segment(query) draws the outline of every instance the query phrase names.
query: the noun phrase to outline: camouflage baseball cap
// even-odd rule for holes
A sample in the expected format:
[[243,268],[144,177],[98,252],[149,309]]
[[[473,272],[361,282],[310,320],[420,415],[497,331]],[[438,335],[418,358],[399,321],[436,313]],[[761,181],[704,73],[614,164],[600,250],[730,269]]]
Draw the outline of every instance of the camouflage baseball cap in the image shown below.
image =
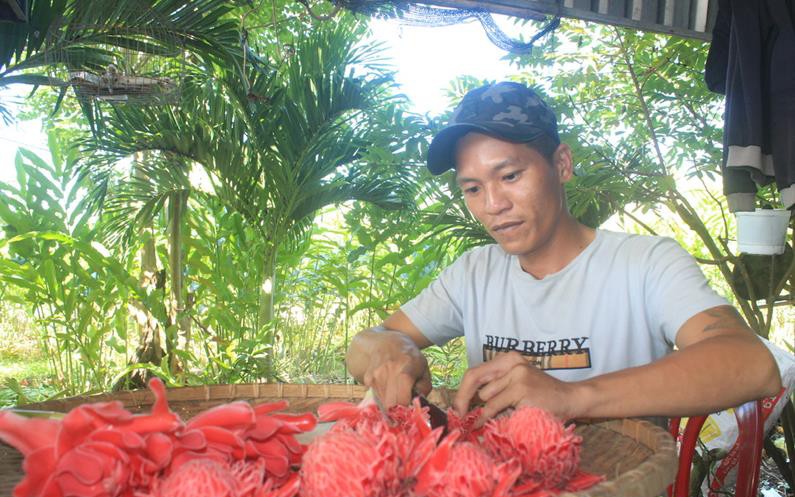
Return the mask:
[[556,144],[560,143],[555,115],[535,91],[519,83],[511,82],[502,82],[483,86],[470,91],[463,98],[455,110],[447,126],[440,131],[433,139],[428,152],[427,168],[436,175],[455,167],[455,148],[457,141],[467,133],[475,131],[513,142],[528,143],[546,135]]

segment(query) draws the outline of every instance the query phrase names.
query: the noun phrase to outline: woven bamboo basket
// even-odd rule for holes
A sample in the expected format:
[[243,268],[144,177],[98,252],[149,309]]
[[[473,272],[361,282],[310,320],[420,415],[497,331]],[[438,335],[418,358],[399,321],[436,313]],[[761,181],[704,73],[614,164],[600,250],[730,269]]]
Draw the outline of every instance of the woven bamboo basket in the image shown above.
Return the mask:
[[[607,480],[583,492],[560,494],[560,497],[654,497],[661,495],[675,477],[677,457],[674,441],[667,432],[648,422],[630,419],[578,424],[576,432],[583,437],[581,468],[586,471],[605,476]],[[237,400],[246,400],[256,404],[284,399],[291,403],[287,411],[296,412],[315,411],[320,404],[330,401],[359,401],[366,392],[366,388],[352,385],[278,384],[240,384],[236,385],[215,385],[169,389],[168,397],[170,408],[186,420],[209,407]],[[132,412],[148,412],[154,398],[147,389],[48,401],[19,407],[26,409],[65,412],[82,403],[91,402],[120,401]],[[0,442],[0,497],[11,496],[13,488],[23,475],[21,468],[22,457],[16,450]],[[438,389],[429,396],[429,400],[442,407],[449,406],[454,392]]]

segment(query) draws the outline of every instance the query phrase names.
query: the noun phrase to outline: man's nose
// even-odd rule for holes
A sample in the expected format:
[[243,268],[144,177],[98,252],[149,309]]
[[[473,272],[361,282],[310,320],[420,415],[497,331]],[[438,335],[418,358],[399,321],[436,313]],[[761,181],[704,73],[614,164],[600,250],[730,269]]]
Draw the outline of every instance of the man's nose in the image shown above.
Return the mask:
[[487,214],[494,215],[499,214],[510,208],[511,202],[501,189],[496,187],[486,187],[485,190],[486,196],[485,209]]

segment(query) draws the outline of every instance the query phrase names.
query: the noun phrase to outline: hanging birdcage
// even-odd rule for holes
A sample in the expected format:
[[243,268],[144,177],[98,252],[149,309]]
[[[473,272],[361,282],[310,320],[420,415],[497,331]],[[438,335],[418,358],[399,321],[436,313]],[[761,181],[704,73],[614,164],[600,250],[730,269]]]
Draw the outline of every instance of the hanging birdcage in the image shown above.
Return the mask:
[[[78,12],[71,16],[68,23],[55,23],[46,36],[42,52],[53,84],[71,87],[76,97],[84,102],[141,105],[174,104],[178,102],[185,66],[185,50],[180,38],[166,20],[158,19],[146,2],[125,2],[125,10],[120,10],[115,2],[88,2],[93,12]],[[95,12],[106,12],[113,16],[102,19]]]

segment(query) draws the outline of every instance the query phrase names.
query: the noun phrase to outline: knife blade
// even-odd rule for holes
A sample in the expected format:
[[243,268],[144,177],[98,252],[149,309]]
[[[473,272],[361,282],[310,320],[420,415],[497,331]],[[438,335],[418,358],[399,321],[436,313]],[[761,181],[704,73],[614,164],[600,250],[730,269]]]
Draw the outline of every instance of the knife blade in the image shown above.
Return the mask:
[[307,432],[303,432],[299,433],[293,435],[296,440],[302,444],[307,445],[313,442],[317,438],[325,434],[334,426],[336,422],[320,422],[311,430]]
[[375,404],[382,413],[387,414],[388,411],[377,395],[374,389],[371,386],[367,391],[362,399],[358,404],[359,407],[364,407],[371,404]]
[[[294,437],[301,443],[307,445],[330,430],[336,423],[336,421],[332,421],[328,422],[319,422],[311,431],[295,434]],[[362,399],[358,404],[358,407],[364,407],[371,404],[375,404],[381,412],[387,413],[384,407],[373,388],[370,388],[365,394]]]
[[445,411],[430,401],[424,396],[415,392],[415,395],[418,399],[421,406],[428,409],[430,425],[434,429],[439,427],[443,427],[442,438],[447,435],[448,431],[447,427],[448,425],[448,417]]

